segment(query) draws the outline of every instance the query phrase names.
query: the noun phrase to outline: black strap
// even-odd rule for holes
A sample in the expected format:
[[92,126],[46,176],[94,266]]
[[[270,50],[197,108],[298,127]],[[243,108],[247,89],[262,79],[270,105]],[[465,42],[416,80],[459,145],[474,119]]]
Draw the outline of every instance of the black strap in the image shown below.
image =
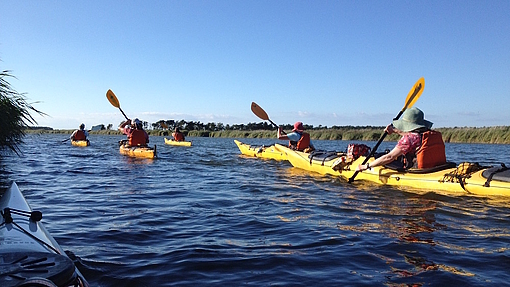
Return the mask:
[[497,173],[502,172],[508,170],[508,167],[503,163],[501,163],[501,168],[496,169],[495,171],[491,172],[487,179],[487,180],[484,185],[484,187],[490,187],[490,183],[492,180],[493,176]]
[[53,251],[58,254],[61,254],[61,252],[55,248],[32,234],[13,221],[12,214],[17,214],[23,216],[29,217],[34,222],[38,221],[42,219],[42,213],[38,211],[24,211],[7,207],[2,211],[0,213],[4,219],[4,222],[0,226],[7,224],[12,224],[19,228],[21,231],[35,240]]

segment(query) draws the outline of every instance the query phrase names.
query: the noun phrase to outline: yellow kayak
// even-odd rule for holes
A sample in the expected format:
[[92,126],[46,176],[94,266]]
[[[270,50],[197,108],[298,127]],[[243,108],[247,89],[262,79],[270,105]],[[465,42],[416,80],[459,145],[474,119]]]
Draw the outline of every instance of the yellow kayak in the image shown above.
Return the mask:
[[267,159],[273,159],[279,161],[283,161],[288,159],[285,153],[280,151],[276,150],[274,145],[268,146],[251,146],[247,144],[241,142],[237,140],[234,140],[240,151],[242,155],[253,157],[257,157]]
[[186,147],[192,146],[192,141],[176,141],[172,139],[170,139],[164,138],[165,142],[165,144],[175,146],[188,146]]
[[90,145],[90,141],[88,140],[71,140],[71,144],[74,146],[83,147],[89,146]]
[[[355,179],[373,182],[378,184],[418,189],[430,191],[446,191],[447,193],[479,195],[484,196],[495,195],[510,196],[510,170],[503,165],[499,167],[482,167],[476,164],[464,163],[457,165],[453,163],[448,163],[442,166],[429,169],[410,169],[403,171],[388,167],[376,167],[359,173]],[[339,176],[347,180],[354,174],[356,167],[364,161],[365,157],[362,156],[353,161],[349,161],[345,154],[339,153],[315,157],[311,154],[292,150],[282,145],[276,144],[276,149],[287,154],[288,160],[294,167],[325,175]],[[368,162],[373,162],[372,157]]]
[[153,147],[155,148],[147,147],[132,147],[122,144],[120,145],[119,146],[119,150],[120,154],[121,154],[133,157],[146,158],[155,158],[156,156],[156,146]]

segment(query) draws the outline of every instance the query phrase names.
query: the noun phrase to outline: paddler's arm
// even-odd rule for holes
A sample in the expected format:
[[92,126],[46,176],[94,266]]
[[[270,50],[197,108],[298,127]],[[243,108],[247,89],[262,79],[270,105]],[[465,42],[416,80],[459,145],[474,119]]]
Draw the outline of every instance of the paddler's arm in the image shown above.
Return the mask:
[[373,167],[380,166],[391,163],[392,162],[398,158],[399,156],[403,154],[401,149],[400,148],[396,146],[388,153],[380,157],[369,163],[362,165],[358,165],[356,171],[363,171]]
[[124,135],[125,133],[125,126],[131,123],[131,120],[128,119],[125,121],[118,127],[119,131],[121,131]]
[[[363,171],[373,167],[380,166],[391,163],[392,162],[398,158],[399,156],[403,154],[402,150],[397,145],[388,153],[380,157],[369,163],[362,165],[358,165],[356,171]],[[390,124],[385,129],[385,133],[386,131],[389,135],[390,134],[396,133],[400,135],[406,134],[396,129]]]
[[282,134],[282,128],[280,127],[278,127],[277,136],[278,139],[281,140],[289,140],[288,136],[286,134]]

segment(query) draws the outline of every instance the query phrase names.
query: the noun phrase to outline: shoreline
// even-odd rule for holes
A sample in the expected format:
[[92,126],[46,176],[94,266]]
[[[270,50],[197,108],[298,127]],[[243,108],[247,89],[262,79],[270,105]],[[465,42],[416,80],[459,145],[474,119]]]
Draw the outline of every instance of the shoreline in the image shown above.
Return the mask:
[[[444,143],[464,143],[497,144],[510,144],[510,126],[497,126],[493,127],[480,127],[482,128],[470,127],[439,128],[433,129],[442,132]],[[378,141],[382,133],[383,127],[342,127],[338,128],[318,129],[307,130],[310,134],[312,140],[339,140],[362,141]],[[196,130],[183,130],[184,136],[195,137],[213,137],[236,138],[276,138],[276,130],[224,130],[218,131]],[[75,129],[68,130],[66,129],[59,130],[48,128],[36,128],[30,128],[25,130],[25,134],[42,134],[46,133],[55,134],[71,134]],[[172,130],[155,129],[147,130],[148,136],[171,136]],[[123,135],[117,130],[99,130],[97,131],[88,131],[92,135]],[[398,141],[399,135],[390,135],[384,141]]]

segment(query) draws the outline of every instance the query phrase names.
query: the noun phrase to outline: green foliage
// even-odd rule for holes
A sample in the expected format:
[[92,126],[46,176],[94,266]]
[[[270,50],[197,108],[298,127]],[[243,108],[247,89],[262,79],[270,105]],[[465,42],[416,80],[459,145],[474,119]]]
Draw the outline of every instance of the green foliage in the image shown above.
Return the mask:
[[510,126],[496,126],[494,127],[482,127],[478,128],[474,127],[466,127],[458,128],[460,127],[450,128],[441,128],[436,130],[441,132],[443,136],[443,140],[446,142],[465,143],[481,143],[504,144],[510,144]]
[[[435,129],[442,133],[444,142],[461,143],[482,143],[505,144],[510,144],[510,126],[500,126],[502,127],[462,128],[443,128]],[[344,127],[340,128],[316,129],[307,130],[310,134],[312,140],[335,140],[358,141],[378,141],[383,132],[383,127]],[[270,130],[223,130],[219,131],[199,130],[181,130],[188,137],[213,137],[236,138],[272,138],[276,139],[276,130],[274,128]],[[50,128],[30,128],[24,131],[30,133],[62,133],[71,134],[74,130],[54,130]],[[168,136],[172,132],[168,130],[155,129],[146,131],[153,136]],[[120,131],[114,130],[103,130],[99,131],[90,131],[89,134],[121,135]],[[400,137],[396,134],[385,137],[385,141],[397,141]]]
[[33,111],[45,116],[45,114],[37,110],[28,103],[24,95],[17,92],[12,88],[6,78],[13,77],[10,73],[10,71],[5,70],[0,73],[0,122],[2,127],[0,129],[0,150],[9,149],[17,154],[20,152],[19,145],[23,142],[23,138],[25,134],[25,130],[28,128],[28,124],[36,124],[36,122],[29,112]]

